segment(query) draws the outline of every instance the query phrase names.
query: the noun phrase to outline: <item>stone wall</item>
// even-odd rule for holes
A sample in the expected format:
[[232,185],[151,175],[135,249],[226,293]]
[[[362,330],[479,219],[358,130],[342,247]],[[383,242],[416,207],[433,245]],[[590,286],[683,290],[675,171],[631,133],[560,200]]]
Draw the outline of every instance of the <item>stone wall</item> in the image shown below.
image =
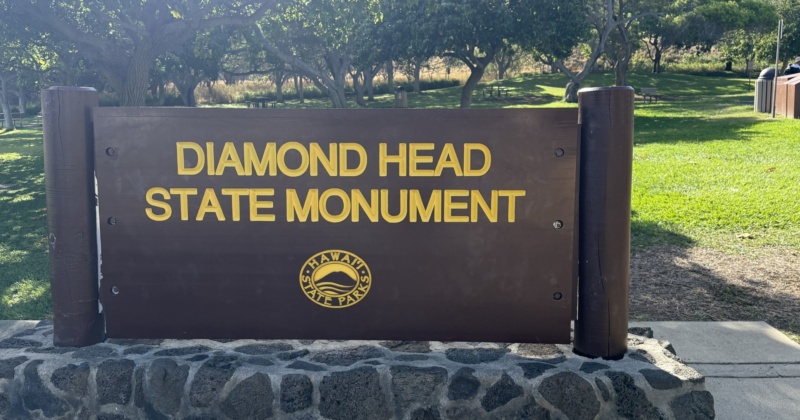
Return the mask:
[[704,388],[704,378],[692,369],[680,363],[666,343],[639,336],[629,336],[630,350],[620,361],[592,360],[572,354],[569,346],[498,343],[328,341],[184,340],[114,340],[84,348],[53,348],[51,324],[44,322],[0,342],[0,417],[10,419],[46,418],[111,419],[248,419],[271,418],[302,419],[592,419],[630,418],[643,419],[706,419],[714,417],[713,398]]

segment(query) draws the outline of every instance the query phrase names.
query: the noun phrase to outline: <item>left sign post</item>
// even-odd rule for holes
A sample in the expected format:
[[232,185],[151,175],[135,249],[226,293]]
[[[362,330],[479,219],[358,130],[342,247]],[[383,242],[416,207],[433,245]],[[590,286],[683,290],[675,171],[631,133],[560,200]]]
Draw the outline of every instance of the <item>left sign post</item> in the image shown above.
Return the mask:
[[98,93],[92,88],[54,87],[42,91],[41,98],[42,105],[46,194],[49,238],[50,277],[54,323],[54,346],[86,346],[104,340],[104,324],[98,301],[98,265],[95,186],[94,174],[93,111],[98,105]]

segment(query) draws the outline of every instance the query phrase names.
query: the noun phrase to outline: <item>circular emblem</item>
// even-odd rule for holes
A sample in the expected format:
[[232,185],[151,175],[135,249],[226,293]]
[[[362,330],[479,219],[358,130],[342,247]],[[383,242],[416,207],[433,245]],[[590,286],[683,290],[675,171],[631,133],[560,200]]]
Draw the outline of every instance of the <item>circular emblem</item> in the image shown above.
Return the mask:
[[301,270],[299,278],[302,291],[310,300],[319,305],[328,308],[342,308],[351,306],[361,301],[367,294],[371,286],[371,273],[366,263],[356,255],[350,252],[341,250],[327,250],[316,254],[306,261]]

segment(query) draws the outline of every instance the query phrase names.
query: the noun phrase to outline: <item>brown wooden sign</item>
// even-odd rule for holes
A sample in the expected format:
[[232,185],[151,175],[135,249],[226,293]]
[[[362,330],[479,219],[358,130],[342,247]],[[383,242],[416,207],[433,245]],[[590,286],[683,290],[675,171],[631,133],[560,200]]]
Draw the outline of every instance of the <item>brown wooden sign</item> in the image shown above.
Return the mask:
[[504,110],[246,110],[98,108],[94,110],[95,160],[99,202],[101,265],[100,295],[108,337],[369,339],[568,342],[575,297],[576,181],[580,131],[576,109]]

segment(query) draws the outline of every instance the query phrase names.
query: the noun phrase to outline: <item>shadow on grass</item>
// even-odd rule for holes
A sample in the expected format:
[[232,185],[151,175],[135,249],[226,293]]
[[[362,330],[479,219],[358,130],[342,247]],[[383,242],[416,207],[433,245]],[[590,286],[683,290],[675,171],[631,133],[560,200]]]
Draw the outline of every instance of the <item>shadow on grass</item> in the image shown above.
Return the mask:
[[41,138],[41,130],[21,130],[0,134],[0,319],[42,319],[51,317],[47,247],[47,221]]
[[[787,292],[764,287],[761,282],[748,279],[746,275],[730,269],[728,276],[720,275],[719,262],[712,259],[715,254],[694,254],[693,249],[695,241],[660,224],[633,220],[632,225],[631,280],[630,295],[630,316],[632,320],[649,321],[764,321],[797,337],[800,333],[800,321],[797,317],[800,300],[797,296]],[[749,259],[743,256],[730,264],[737,266],[749,264]],[[734,256],[725,256],[726,259],[736,260]]]
[[635,119],[635,144],[647,144],[654,143],[671,144],[687,142],[694,143],[713,141],[745,141],[750,139],[748,132],[751,127],[762,121],[756,117],[728,118],[717,120],[711,120],[701,117],[679,116],[666,116],[662,114],[657,116],[637,115]]

